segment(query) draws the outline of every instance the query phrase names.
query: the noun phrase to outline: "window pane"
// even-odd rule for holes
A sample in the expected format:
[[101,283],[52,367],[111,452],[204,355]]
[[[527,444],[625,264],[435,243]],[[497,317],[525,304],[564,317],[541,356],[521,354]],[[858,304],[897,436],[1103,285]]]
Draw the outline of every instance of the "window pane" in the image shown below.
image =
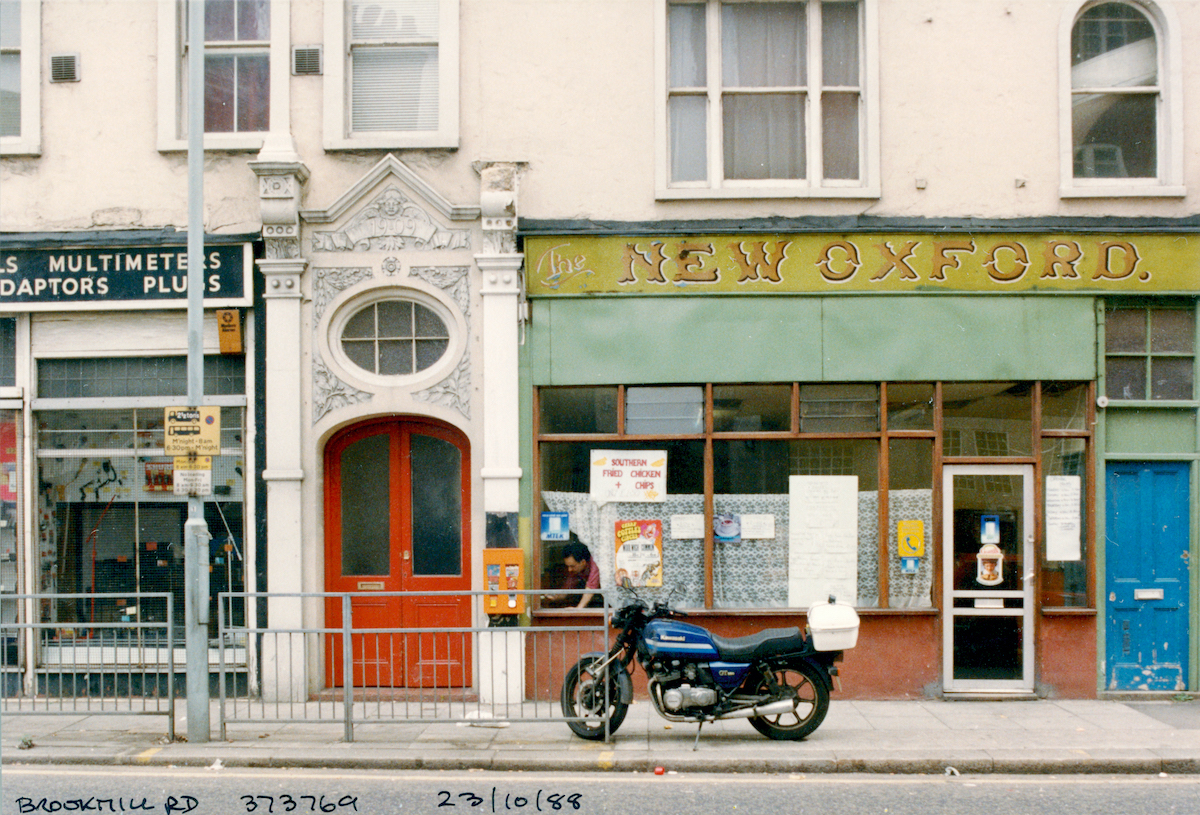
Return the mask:
[[1028,383],[948,383],[943,386],[944,429],[948,437],[953,432],[959,433],[957,443],[960,448],[954,455],[995,457],[1012,456],[1028,456],[1032,454],[1032,409],[1031,388]]
[[617,389],[613,387],[596,387],[592,388],[544,388],[539,391],[539,431],[544,434],[565,433],[617,433]]
[[690,387],[627,387],[626,392],[626,434],[692,434],[704,432],[704,389],[698,386]]
[[791,427],[791,387],[785,385],[732,386],[714,385],[713,392],[714,432],[735,431],[788,431]]
[[1151,330],[1151,352],[1193,354],[1195,336],[1195,320],[1193,311],[1180,309],[1155,309],[1150,312]]
[[828,179],[851,180],[859,178],[859,98],[857,94],[827,93],[823,95],[822,118],[823,175]]
[[10,387],[15,385],[16,334],[16,320],[10,317],[0,318],[0,387]]
[[1042,384],[1042,425],[1045,430],[1085,430],[1087,418],[1087,385],[1080,383],[1057,383],[1047,382]]
[[1042,594],[1041,601],[1044,606],[1084,607],[1088,605],[1086,564],[1088,559],[1087,542],[1087,482],[1086,441],[1082,439],[1044,439],[1042,443],[1043,468],[1046,476],[1058,475],[1077,476],[1080,480],[1080,518],[1084,519],[1080,526],[1080,560],[1047,560],[1043,550],[1041,590]]
[[[782,608],[788,605],[789,536],[787,530],[790,505],[788,487],[789,441],[764,441],[714,440],[714,544],[713,567],[714,605],[719,608]],[[768,527],[756,531],[751,520],[768,516],[772,519]]]
[[1073,97],[1074,176],[1079,177],[1155,177],[1157,172],[1157,94],[1078,94]]
[[1146,398],[1146,360],[1140,357],[1130,358],[1111,357],[1106,360],[1106,393],[1111,399],[1130,400],[1141,400]]
[[440,338],[449,336],[444,323],[433,311],[419,304],[414,304],[416,320],[415,336],[422,338]]
[[[932,606],[932,596],[934,552],[932,509],[933,478],[932,473],[933,440],[921,439],[891,439],[889,445],[889,517],[892,539],[887,541],[889,584],[888,606],[894,608],[927,608]],[[909,542],[923,547],[924,555],[916,560],[916,571],[906,571],[902,566],[898,551],[899,534],[902,529],[909,534],[915,528],[914,522],[920,522],[923,540]]]
[[858,3],[822,3],[822,47],[823,83],[824,87],[839,86],[857,87],[859,83],[859,66]]
[[354,48],[351,59],[351,91],[352,97],[351,126],[354,131],[407,131],[436,130],[438,123],[439,108],[438,79],[438,46],[396,46],[385,48]]
[[269,39],[269,0],[238,0],[237,17],[237,40],[242,41],[265,41]]
[[1134,308],[1132,309],[1115,309],[1107,311],[1105,329],[1105,344],[1107,352],[1123,352],[1142,353],[1146,352],[1147,322],[1145,309]]
[[[393,301],[384,301],[375,305],[378,321],[378,336],[392,338],[408,338],[413,336],[413,324],[412,313],[414,304],[409,302]],[[349,323],[346,330],[349,335]]]
[[669,6],[668,13],[670,59],[669,82],[671,87],[704,87],[707,83],[705,13],[705,7],[701,4],[676,5]]
[[229,56],[205,56],[205,132],[233,132],[236,112],[235,99],[236,58]]
[[0,136],[19,136],[21,132],[20,54],[2,54],[0,58]]
[[378,342],[379,356],[379,367],[377,373],[384,375],[404,375],[413,373],[413,340],[382,340]]
[[[234,0],[207,0],[204,6],[205,26],[205,41],[232,41],[236,39],[236,23],[235,4]],[[189,9],[195,7],[188,4]]]
[[1151,398],[1161,400],[1190,400],[1194,398],[1194,362],[1192,358],[1156,358],[1151,359],[1152,385]]
[[375,344],[373,340],[363,341],[343,340],[343,350],[351,362],[361,368],[372,373],[376,373]]
[[800,94],[727,95],[723,99],[725,177],[732,179],[800,179],[806,176],[803,118],[804,95]]
[[871,432],[879,430],[879,387],[871,384],[801,385],[800,390],[800,431],[805,433],[826,432]]
[[722,74],[724,87],[793,87],[805,84],[806,21],[803,3],[739,3],[722,5]]
[[416,362],[415,367],[417,371],[422,371],[436,363],[445,353],[448,346],[448,340],[442,339],[424,339],[416,341]]
[[418,575],[459,575],[462,570],[462,510],[461,453],[455,445],[442,439],[413,433],[410,440],[413,574]]
[[439,18],[438,0],[353,0],[351,4],[351,39],[395,40],[406,38],[437,39]]
[[671,182],[703,181],[707,179],[707,96],[672,96],[668,102],[668,114],[670,126]]
[[1072,30],[1072,70],[1074,87],[1105,87],[1153,84],[1157,81],[1156,73],[1157,61],[1153,27],[1144,15],[1130,4],[1114,2],[1096,5],[1081,15]]
[[239,132],[259,132],[269,130],[269,58],[265,55],[237,57],[237,87],[238,91],[237,110],[237,128]]
[[933,430],[934,391],[933,385],[926,383],[888,383],[887,389],[888,407],[888,430]]
[[0,0],[0,48],[19,48],[21,41],[21,0]]
[[386,434],[377,434],[352,443],[342,452],[340,465],[342,558],[342,573],[346,575],[390,575],[390,512],[378,510],[389,505],[390,485],[390,437]]

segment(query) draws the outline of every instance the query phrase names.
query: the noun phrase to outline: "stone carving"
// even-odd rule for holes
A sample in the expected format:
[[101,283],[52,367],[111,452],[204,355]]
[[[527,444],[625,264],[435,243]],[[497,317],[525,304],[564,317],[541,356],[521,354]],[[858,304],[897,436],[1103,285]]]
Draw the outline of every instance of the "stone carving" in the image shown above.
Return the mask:
[[339,379],[325,364],[318,354],[314,353],[313,376],[313,424],[317,423],[331,411],[354,404],[360,404],[371,400],[373,395],[355,388]]
[[314,324],[320,320],[328,304],[342,291],[362,281],[373,277],[373,269],[366,267],[341,267],[327,268],[313,268]]
[[445,291],[455,302],[465,317],[469,317],[470,300],[469,279],[469,267],[415,267],[410,269],[409,276],[418,278]]
[[434,222],[427,212],[406,196],[397,187],[389,186],[373,201],[354,217],[341,230],[313,233],[313,249],[319,251],[347,251],[425,249],[470,249],[470,230],[454,230],[441,227]]
[[414,394],[414,398],[420,401],[452,408],[457,410],[469,419],[470,415],[470,369],[469,352],[464,352],[459,364],[453,372],[438,384]]
[[265,254],[268,259],[294,259],[300,257],[300,252],[299,241],[291,237],[277,238],[267,237],[265,240]]

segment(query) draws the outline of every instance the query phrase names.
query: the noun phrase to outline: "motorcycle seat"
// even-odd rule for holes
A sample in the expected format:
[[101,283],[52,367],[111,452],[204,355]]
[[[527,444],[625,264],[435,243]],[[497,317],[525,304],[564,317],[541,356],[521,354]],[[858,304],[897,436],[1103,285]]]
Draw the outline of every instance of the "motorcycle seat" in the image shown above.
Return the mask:
[[735,662],[745,662],[798,648],[804,643],[799,627],[766,629],[755,634],[742,637],[723,637],[711,635],[717,650],[722,659]]

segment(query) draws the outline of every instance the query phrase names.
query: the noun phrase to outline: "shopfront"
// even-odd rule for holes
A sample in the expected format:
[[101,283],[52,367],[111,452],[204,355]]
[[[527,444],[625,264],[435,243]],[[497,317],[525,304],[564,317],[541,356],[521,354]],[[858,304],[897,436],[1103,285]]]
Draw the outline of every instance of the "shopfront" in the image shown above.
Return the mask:
[[[533,226],[525,243],[531,315],[526,351],[529,403],[532,529],[545,513],[570,534],[532,535],[544,587],[557,585],[563,537],[585,542],[600,565],[603,586],[631,567],[621,530],[633,526],[651,545],[636,564],[637,580],[649,596],[668,595],[726,635],[799,622],[796,615],[830,593],[855,604],[863,618],[858,648],[847,655],[843,677],[846,695],[863,698],[975,695],[1090,697],[1105,688],[1105,619],[1112,617],[1103,557],[1105,534],[1104,465],[1137,453],[1147,413],[1157,421],[1194,421],[1195,250],[1164,235],[961,233],[540,235]],[[1171,312],[1161,338],[1175,352],[1114,352],[1105,318],[1123,320],[1130,309]],[[1187,377],[1167,399],[1112,400],[1105,383],[1155,356],[1163,365],[1149,379]],[[1194,494],[1195,435],[1158,436],[1152,459],[1172,459],[1184,473],[1182,495]],[[1126,661],[1169,673],[1157,652],[1134,647]],[[1184,514],[1183,537],[1158,546],[1191,551],[1195,519]],[[1115,412],[1124,437],[1104,433]],[[1185,653],[1174,675],[1190,682]],[[543,609],[536,619],[554,619],[570,612]]]
[[[120,640],[123,623],[165,623],[172,600],[177,642],[183,642],[183,532],[188,495],[174,490],[175,460],[165,454],[165,409],[187,405],[186,249],[182,235],[150,230],[139,232],[6,236],[0,247],[0,306],[6,371],[0,386],[0,444],[4,474],[0,528],[0,585],[5,593],[42,596],[26,605],[4,600],[3,621],[26,619],[57,625],[8,643],[5,667],[22,672],[52,657],[59,637],[75,642],[100,628]],[[218,421],[220,454],[205,458],[211,491],[203,506],[210,531],[211,592],[244,590],[255,574],[253,459],[253,331],[250,292],[252,245],[245,236],[208,239],[205,246],[204,399]],[[103,652],[106,666],[129,658],[119,646]],[[220,322],[236,326],[237,343],[220,339]],[[210,632],[215,637],[217,615],[213,601]]]

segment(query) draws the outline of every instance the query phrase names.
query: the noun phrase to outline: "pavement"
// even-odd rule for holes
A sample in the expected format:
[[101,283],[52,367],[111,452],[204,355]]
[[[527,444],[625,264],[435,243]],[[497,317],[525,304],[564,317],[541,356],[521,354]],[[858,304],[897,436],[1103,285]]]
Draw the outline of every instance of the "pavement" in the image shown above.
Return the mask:
[[164,715],[4,714],[0,719],[0,759],[5,764],[56,764],[237,767],[321,767],[326,768],[527,771],[653,771],[658,767],[677,772],[1016,774],[1057,773],[1200,774],[1200,702],[1184,694],[1140,701],[1096,700],[962,701],[833,701],[826,722],[803,742],[783,742],[764,739],[742,719],[706,724],[697,744],[695,725],[669,723],[656,715],[647,701],[636,701],[611,743],[581,741],[561,722],[514,722],[505,727],[469,724],[377,722],[357,724],[348,743],[341,723],[325,721],[290,723],[255,721],[230,723],[221,740],[215,703],[211,717],[212,737],[207,743],[188,743],[185,700],[178,703],[175,741],[168,741]]

